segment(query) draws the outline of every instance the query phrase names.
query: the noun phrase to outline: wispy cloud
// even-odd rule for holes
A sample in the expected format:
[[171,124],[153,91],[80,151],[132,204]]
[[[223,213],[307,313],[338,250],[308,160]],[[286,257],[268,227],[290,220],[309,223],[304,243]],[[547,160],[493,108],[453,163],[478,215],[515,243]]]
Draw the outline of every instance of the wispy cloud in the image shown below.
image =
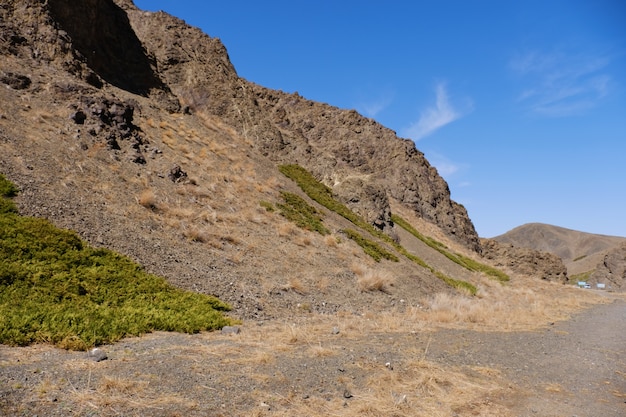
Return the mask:
[[451,160],[446,156],[440,153],[436,152],[428,152],[427,154],[429,163],[435,167],[440,175],[447,180],[456,173],[467,168],[466,165],[457,163]]
[[374,118],[382,111],[392,104],[393,100],[393,93],[387,91],[384,92],[378,97],[374,99],[362,101],[356,105],[356,109],[361,113],[368,117]]
[[609,93],[611,78],[608,71],[610,60],[607,56],[581,53],[569,54],[561,49],[553,52],[528,51],[514,57],[510,62],[510,66],[514,72],[522,77],[526,85],[517,98],[518,102],[525,103],[535,113],[547,116],[561,117],[579,114],[598,105],[603,98]]
[[421,112],[418,120],[410,125],[404,132],[404,135],[416,141],[431,134],[446,125],[462,117],[465,114],[451,105],[445,83],[440,82],[435,85],[436,100],[434,104]]

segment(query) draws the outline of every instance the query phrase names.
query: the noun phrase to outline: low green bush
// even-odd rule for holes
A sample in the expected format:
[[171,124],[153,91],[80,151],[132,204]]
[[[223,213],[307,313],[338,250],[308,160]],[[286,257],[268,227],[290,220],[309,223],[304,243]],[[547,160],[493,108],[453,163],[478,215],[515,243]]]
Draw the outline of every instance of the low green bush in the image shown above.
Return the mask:
[[[333,197],[331,189],[320,182],[304,168],[298,165],[280,165],[279,170],[286,176],[291,179],[312,199],[328,209],[335,212],[350,221],[356,226],[366,231],[392,246],[401,254],[413,262],[427,269],[448,284],[455,288],[463,288],[473,295],[477,292],[476,287],[470,283],[448,277],[444,274],[437,271],[417,256],[410,253],[390,237],[367,222]],[[371,256],[378,261],[382,258],[394,260],[381,254],[384,253],[390,254],[397,262],[397,257],[384,249],[377,243],[366,239],[354,231],[344,230],[348,236],[356,242]],[[420,240],[424,239],[439,251],[446,247],[443,244],[419,234],[415,229],[411,228]],[[411,226],[397,215],[396,217],[408,227]]]
[[270,202],[264,201],[260,201],[260,206],[264,208],[267,212],[274,212],[275,210],[274,205]]
[[283,191],[281,193],[284,203],[280,203],[276,204],[282,216],[293,222],[298,226],[307,230],[315,231],[323,235],[327,235],[331,232],[322,224],[322,215],[317,209],[306,202],[303,198],[296,194]]
[[390,252],[385,250],[382,246],[371,240],[366,239],[357,232],[353,230],[349,229],[342,230],[346,235],[346,236],[354,241],[363,248],[364,252],[372,257],[376,262],[380,262],[381,259],[386,259],[394,262],[398,262],[399,260],[395,255]]
[[[46,220],[21,216],[14,212],[0,212],[0,343],[20,346],[43,342],[51,343],[66,349],[83,350],[95,346],[116,341],[126,336],[139,335],[158,330],[193,333],[205,330],[214,330],[232,323],[223,313],[231,307],[214,297],[181,290],[170,285],[162,278],[145,272],[142,267],[123,256],[106,249],[94,249],[84,242],[72,231],[58,229]],[[6,204],[10,193],[3,192],[0,203]]]
[[430,247],[438,251],[452,261],[471,271],[481,272],[501,282],[506,282],[510,279],[508,275],[501,271],[488,265],[483,264],[461,254],[450,252],[444,244],[421,234],[404,219],[398,215],[392,214],[392,221],[423,242]]

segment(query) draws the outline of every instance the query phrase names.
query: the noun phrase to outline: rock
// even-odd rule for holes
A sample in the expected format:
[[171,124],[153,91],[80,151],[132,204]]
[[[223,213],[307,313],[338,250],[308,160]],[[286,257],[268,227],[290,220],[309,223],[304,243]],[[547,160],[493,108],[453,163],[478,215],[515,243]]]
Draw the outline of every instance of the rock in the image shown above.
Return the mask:
[[589,282],[594,284],[599,283],[604,283],[607,287],[613,290],[621,290],[626,289],[626,244],[623,244],[612,250],[605,255],[601,263],[598,265],[588,281]]
[[108,359],[108,357],[105,351],[99,348],[92,348],[88,353],[88,358],[96,362],[104,361],[104,360]]
[[187,173],[181,169],[180,165],[175,165],[170,171],[168,174],[168,177],[171,181],[176,182],[181,182],[185,181],[188,177]]
[[1,82],[16,90],[27,89],[32,84],[31,80],[28,76],[17,74],[11,72],[7,72],[0,75],[0,82]]
[[484,257],[492,262],[496,268],[507,269],[516,273],[539,278],[546,280],[566,283],[569,279],[567,273],[567,269],[561,258],[554,254],[535,250],[528,248],[517,247],[508,243],[502,243],[492,239],[481,239]]
[[241,331],[239,326],[224,326],[221,331],[223,335],[224,334],[239,334],[240,332]]
[[333,327],[332,332],[333,335],[336,335],[340,333],[340,331],[338,327]]
[[77,124],[84,124],[85,121],[87,117],[85,113],[81,110],[77,110],[70,115],[70,119],[74,121]]
[[391,211],[386,190],[381,184],[366,178],[357,178],[351,177],[335,185],[332,189],[338,200],[345,204],[369,223],[382,230],[392,230]]

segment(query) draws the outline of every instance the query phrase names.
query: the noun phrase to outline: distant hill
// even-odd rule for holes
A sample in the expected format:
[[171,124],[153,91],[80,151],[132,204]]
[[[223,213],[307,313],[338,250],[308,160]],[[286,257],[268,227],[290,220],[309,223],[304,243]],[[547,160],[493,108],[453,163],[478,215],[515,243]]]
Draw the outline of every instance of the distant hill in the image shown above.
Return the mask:
[[588,233],[546,224],[536,223],[530,223],[515,228],[504,234],[493,238],[497,241],[511,244],[515,246],[529,248],[552,253],[560,257],[567,267],[569,275],[573,277],[580,274],[593,272],[600,265],[607,254],[617,249],[626,242],[626,237],[611,236]]

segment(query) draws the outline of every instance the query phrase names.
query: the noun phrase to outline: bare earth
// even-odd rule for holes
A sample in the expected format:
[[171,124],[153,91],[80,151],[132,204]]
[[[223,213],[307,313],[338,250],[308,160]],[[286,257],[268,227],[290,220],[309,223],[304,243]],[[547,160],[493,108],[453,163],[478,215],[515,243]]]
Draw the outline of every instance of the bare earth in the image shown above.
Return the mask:
[[474,416],[589,416],[620,417],[626,415],[626,302],[620,298],[610,303],[597,305],[577,314],[571,319],[536,331],[496,332],[444,329],[402,331],[377,324],[375,318],[314,315],[288,323],[246,321],[239,334],[206,333],[195,335],[156,333],[103,347],[109,359],[99,362],[89,360],[85,352],[70,352],[43,345],[24,348],[0,347],[0,415],[15,416],[135,416],[260,416],[319,415]]
[[610,304],[598,306],[580,313],[569,320],[539,331],[499,333],[494,332],[456,331],[438,331],[428,359],[466,366],[479,365],[502,370],[506,378],[513,382],[524,396],[519,403],[512,404],[513,414],[519,416],[626,416],[626,302],[616,301]]

